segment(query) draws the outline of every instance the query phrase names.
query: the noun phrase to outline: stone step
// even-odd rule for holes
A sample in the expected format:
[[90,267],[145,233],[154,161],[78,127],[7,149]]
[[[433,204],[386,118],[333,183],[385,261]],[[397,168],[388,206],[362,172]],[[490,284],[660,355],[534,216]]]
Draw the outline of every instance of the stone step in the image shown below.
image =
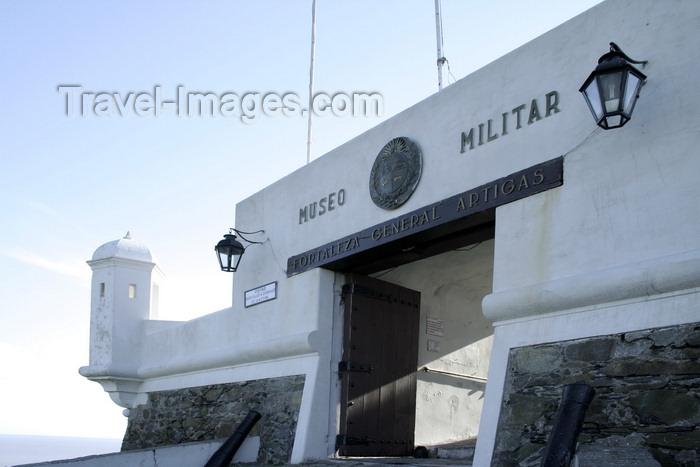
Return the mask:
[[441,447],[436,450],[437,458],[448,459],[473,459],[475,451],[475,447],[453,447],[445,448]]
[[[359,457],[337,458],[309,463],[305,463],[303,467],[337,466],[342,467],[372,466],[379,467],[385,465],[400,465],[424,467],[450,467],[454,466],[467,467],[472,467],[476,443],[476,439],[470,439],[446,444],[425,446],[427,450],[428,457],[404,457],[400,458],[392,457],[369,457],[363,458]],[[290,465],[285,465],[282,467],[293,467]]]
[[472,464],[475,451],[476,439],[470,439],[457,442],[435,446],[430,449],[438,459],[451,459],[463,461],[465,465],[471,466]]

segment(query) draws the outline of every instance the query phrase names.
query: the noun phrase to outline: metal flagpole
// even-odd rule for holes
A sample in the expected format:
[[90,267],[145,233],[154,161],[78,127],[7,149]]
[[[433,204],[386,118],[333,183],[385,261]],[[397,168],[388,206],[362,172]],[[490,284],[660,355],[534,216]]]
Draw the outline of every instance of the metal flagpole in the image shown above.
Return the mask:
[[442,68],[445,62],[442,49],[443,45],[442,23],[441,18],[441,4],[440,0],[435,0],[436,33],[437,39],[437,57],[438,79],[438,86],[440,91],[442,88]]
[[316,20],[317,2],[316,0],[312,0],[312,21],[311,44],[310,74],[309,87],[308,116],[307,152],[307,165],[311,160],[312,132],[313,99],[314,87],[315,50],[316,32]]

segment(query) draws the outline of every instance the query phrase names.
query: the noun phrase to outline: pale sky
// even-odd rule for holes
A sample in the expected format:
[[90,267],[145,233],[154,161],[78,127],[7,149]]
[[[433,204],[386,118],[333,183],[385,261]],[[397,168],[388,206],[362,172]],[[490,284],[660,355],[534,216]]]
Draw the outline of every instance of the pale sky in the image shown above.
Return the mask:
[[[231,116],[178,116],[173,110],[139,117],[132,107],[128,115],[98,116],[94,110],[66,115],[67,94],[59,92],[59,86],[80,86],[85,94],[154,94],[158,86],[164,100],[174,100],[181,85],[189,92],[224,94],[295,94],[305,106],[308,94],[312,0],[296,1],[113,2],[12,0],[0,2],[0,153],[1,233],[0,238],[0,414],[0,434],[28,434],[122,438],[127,420],[99,385],[78,375],[78,368],[88,364],[91,271],[85,262],[101,244],[123,237],[127,231],[150,248],[168,279],[161,291],[160,319],[186,320],[230,306],[232,276],[218,269],[213,247],[234,224],[235,204],[306,163],[307,119],[300,116],[262,116],[253,125]],[[437,91],[435,4],[433,0],[318,0],[315,91],[329,94],[380,93],[384,102],[383,116],[314,118],[313,160]],[[490,1],[442,0],[444,55],[449,61],[442,78],[447,86],[589,8],[601,0],[494,0]]]

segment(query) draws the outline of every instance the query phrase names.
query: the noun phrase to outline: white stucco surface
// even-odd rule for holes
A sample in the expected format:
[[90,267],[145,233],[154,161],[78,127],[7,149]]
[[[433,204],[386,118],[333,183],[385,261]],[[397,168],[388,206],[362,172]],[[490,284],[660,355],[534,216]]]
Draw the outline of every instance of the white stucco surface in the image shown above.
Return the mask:
[[[232,307],[186,323],[152,322],[148,301],[136,305],[109,294],[99,299],[99,283],[143,284],[148,291],[154,261],[141,249],[128,250],[139,257],[119,258],[120,241],[100,247],[93,258],[93,288],[90,366],[81,373],[102,383],[124,407],[139,403],[148,391],[301,374],[307,375],[292,462],[332,455],[338,410],[337,362],[342,340],[339,292],[343,274],[317,268],[286,277],[288,258],[526,168],[563,156],[563,186],[498,207],[489,254],[480,256],[478,248],[461,264],[458,251],[410,264],[381,277],[423,292],[422,327],[429,315],[455,324],[457,333],[437,340],[445,351],[432,358],[423,328],[419,364],[484,376],[489,365],[486,388],[475,388],[476,397],[464,399],[454,383],[420,378],[417,437],[431,443],[430,428],[443,438],[478,436],[475,465],[490,465],[508,354],[512,347],[698,321],[700,276],[700,204],[697,189],[700,160],[697,156],[700,98],[695,77],[700,74],[700,3],[692,0],[609,0],[516,50],[237,204],[235,228],[245,231],[265,230],[253,238],[264,243],[247,248],[241,268],[233,276]],[[648,77],[631,121],[623,128],[607,131],[597,129],[578,89],[613,40],[633,58],[649,60],[643,71]],[[422,149],[423,174],[415,192],[403,206],[389,212],[372,204],[367,181],[377,154],[389,140],[401,136],[410,137]],[[277,299],[245,308],[244,292],[276,281]],[[461,432],[438,425],[452,417],[473,428]],[[300,219],[300,211],[322,200],[327,210]],[[474,130],[472,144],[462,148],[462,134]],[[473,427],[484,405],[478,430]]]

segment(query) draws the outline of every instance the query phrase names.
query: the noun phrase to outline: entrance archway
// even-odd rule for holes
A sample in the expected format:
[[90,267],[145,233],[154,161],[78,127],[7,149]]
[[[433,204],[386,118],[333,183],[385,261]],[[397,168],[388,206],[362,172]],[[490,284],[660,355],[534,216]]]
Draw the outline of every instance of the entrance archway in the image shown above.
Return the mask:
[[[435,243],[431,251],[447,250],[426,257],[427,248],[416,248],[374,258],[371,265],[392,265],[380,271],[368,271],[368,263],[358,265],[352,269],[370,272],[369,277],[420,292],[420,312],[418,320],[418,337],[415,343],[417,355],[415,397],[415,446],[421,445],[431,447],[474,440],[478,432],[492,343],[493,329],[489,321],[481,314],[481,300],[492,291],[494,246],[493,235],[493,221],[489,221]],[[463,244],[473,238],[479,238],[475,243]],[[353,441],[362,441],[363,436],[357,436]],[[415,261],[406,261],[413,253]]]
[[487,240],[373,275],[388,282],[419,291],[421,295],[418,348],[415,445],[436,446],[475,439],[478,433],[493,336],[493,327],[481,312],[481,300],[492,291],[494,240]]

